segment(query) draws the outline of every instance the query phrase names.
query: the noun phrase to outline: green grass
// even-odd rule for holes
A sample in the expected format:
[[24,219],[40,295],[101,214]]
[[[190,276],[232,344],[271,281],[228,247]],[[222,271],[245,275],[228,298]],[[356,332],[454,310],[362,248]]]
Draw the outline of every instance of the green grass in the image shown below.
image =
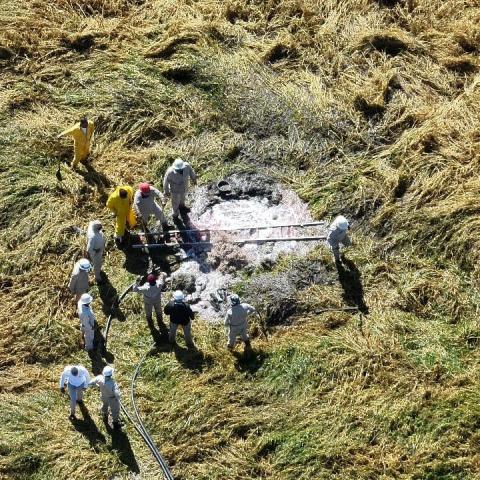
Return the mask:
[[[204,184],[236,171],[263,171],[299,193],[317,218],[330,218],[341,212],[352,218],[355,245],[347,254],[358,269],[369,316],[340,313],[315,314],[315,310],[351,304],[326,251],[315,251],[311,259],[320,261],[334,282],[297,291],[298,313],[290,326],[270,328],[266,339],[258,325],[266,318],[253,320],[255,355],[249,359],[225,352],[223,327],[195,321],[194,332],[200,355],[159,353],[147,359],[138,382],[139,405],[146,422],[178,479],[473,479],[478,477],[478,337],[478,166],[480,102],[478,86],[479,8],[461,1],[419,0],[415,2],[341,1],[210,2],[89,0],[79,4],[65,0],[45,4],[7,0],[0,16],[0,55],[13,55],[0,61],[0,369],[0,478],[129,478],[132,450],[144,478],[159,478],[153,459],[129,426],[120,444],[105,431],[97,414],[95,391],[87,394],[87,405],[103,439],[92,444],[87,433],[76,431],[66,419],[68,407],[56,390],[56,380],[66,363],[89,360],[79,349],[78,324],[66,285],[74,260],[83,254],[84,240],[73,231],[100,217],[110,239],[113,221],[103,205],[111,188],[122,181],[134,185],[145,179],[159,183],[168,164],[179,155],[192,162]],[[150,343],[139,298],[127,298],[123,306],[126,323],[114,321],[111,342],[119,381],[128,404],[128,378]],[[85,112],[98,124],[92,161],[96,172],[68,170],[72,147],[56,135]],[[106,272],[119,293],[135,278],[123,268],[124,257],[109,241]],[[259,270],[242,276],[235,288],[264,310],[264,299],[255,297],[255,282],[266,272]],[[287,257],[277,264],[270,275],[281,275],[303,264]],[[107,319],[95,286],[96,310],[101,324]],[[83,50],[77,39],[92,33],[93,44]],[[57,182],[54,175],[60,159],[64,181]]]

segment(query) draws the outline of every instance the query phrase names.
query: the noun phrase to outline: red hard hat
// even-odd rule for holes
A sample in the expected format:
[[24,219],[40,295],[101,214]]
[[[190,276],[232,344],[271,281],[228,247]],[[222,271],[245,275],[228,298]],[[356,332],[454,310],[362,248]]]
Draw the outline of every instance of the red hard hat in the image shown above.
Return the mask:
[[149,183],[145,182],[139,184],[139,190],[143,193],[149,193],[151,189]]
[[147,277],[148,284],[149,283],[155,283],[156,279],[156,276],[153,274],[149,274]]

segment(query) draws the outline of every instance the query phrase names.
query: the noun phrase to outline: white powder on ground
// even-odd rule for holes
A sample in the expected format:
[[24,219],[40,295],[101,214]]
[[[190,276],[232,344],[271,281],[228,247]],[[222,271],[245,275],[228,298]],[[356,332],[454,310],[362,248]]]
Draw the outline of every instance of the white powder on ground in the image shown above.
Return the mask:
[[[304,236],[320,236],[326,234],[326,226],[321,225],[316,227],[300,228],[290,227],[272,228],[276,225],[308,223],[313,221],[307,206],[294,192],[281,189],[282,199],[278,205],[269,204],[268,199],[258,198],[235,200],[227,200],[216,204],[199,215],[199,206],[194,203],[192,207],[191,219],[198,228],[218,229],[263,226],[272,226],[271,228],[246,230],[230,232],[211,232],[210,237],[213,247],[223,241]],[[192,304],[192,308],[197,311],[202,319],[209,321],[217,321],[223,318],[228,302],[216,303],[214,299],[220,299],[219,290],[225,289],[229,290],[235,280],[235,273],[223,273],[218,269],[211,268],[208,252],[200,253],[198,249],[193,249],[187,252],[187,256],[173,276],[181,274],[193,274],[196,279],[196,291],[186,297]],[[249,264],[257,266],[267,259],[275,261],[279,255],[293,253],[304,255],[320,242],[313,241],[307,242],[283,241],[263,244],[245,244],[241,249]]]

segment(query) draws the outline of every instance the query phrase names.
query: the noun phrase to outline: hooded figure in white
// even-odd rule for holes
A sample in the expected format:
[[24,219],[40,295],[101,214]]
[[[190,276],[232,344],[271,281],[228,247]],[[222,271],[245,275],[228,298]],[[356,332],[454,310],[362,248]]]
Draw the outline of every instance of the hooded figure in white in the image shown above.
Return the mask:
[[102,225],[99,220],[95,220],[89,223],[87,231],[87,251],[94,269],[95,277],[97,283],[101,283],[102,279],[101,274],[103,262],[103,257],[105,246],[105,239],[102,230]]
[[191,180],[193,184],[196,184],[197,177],[193,169],[189,163],[177,157],[172,166],[168,168],[165,174],[163,184],[164,193],[166,197],[171,196],[173,215],[174,217],[178,217],[181,210],[187,211],[185,204],[186,196],[189,185],[189,180]]
[[351,241],[348,235],[349,223],[347,219],[343,216],[339,214],[330,225],[329,230],[326,241],[333,254],[334,258],[336,262],[341,263],[340,250],[340,243],[345,247],[351,246]]
[[110,409],[114,426],[119,428],[120,400],[120,391],[116,382],[113,378],[114,369],[107,365],[103,370],[102,375],[99,375],[92,380],[89,385],[99,386],[102,404],[102,414],[105,422],[108,422],[108,413]]
[[83,393],[88,387],[90,380],[89,374],[85,367],[81,365],[70,365],[65,367],[60,378],[59,387],[63,394],[66,386],[68,389],[70,400],[70,420],[76,419],[75,418],[76,403],[83,403]]
[[248,315],[256,312],[256,309],[252,306],[246,303],[241,303],[239,296],[233,293],[230,297],[231,303],[231,308],[229,308],[225,317],[224,323],[227,329],[227,335],[228,339],[227,346],[230,350],[234,348],[237,338],[240,337],[247,347],[250,347],[250,339],[248,333],[248,323],[247,319]]
[[88,259],[83,258],[75,263],[70,279],[69,284],[69,288],[72,293],[76,295],[76,302],[80,299],[81,295],[87,292],[89,287],[89,280],[88,273],[91,269],[91,265]]
[[80,320],[80,328],[84,338],[85,346],[85,350],[89,351],[93,350],[94,346],[94,335],[96,323],[96,319],[90,305],[93,300],[92,296],[88,294],[83,294],[78,302],[78,308],[77,312]]

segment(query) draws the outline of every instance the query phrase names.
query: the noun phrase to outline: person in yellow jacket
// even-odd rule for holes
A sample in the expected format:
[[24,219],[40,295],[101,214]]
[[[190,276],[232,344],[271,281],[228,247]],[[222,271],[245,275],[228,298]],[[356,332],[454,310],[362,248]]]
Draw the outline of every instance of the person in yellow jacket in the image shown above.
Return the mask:
[[74,158],[71,164],[72,168],[75,168],[79,162],[85,162],[89,155],[94,132],[94,122],[83,117],[78,124],[66,130],[59,135],[58,138],[69,136],[73,137],[74,143]]
[[106,206],[116,215],[115,238],[117,245],[121,245],[123,243],[123,239],[126,227],[133,228],[136,224],[136,218],[132,208],[133,200],[133,189],[129,186],[118,186],[110,195],[107,201]]

